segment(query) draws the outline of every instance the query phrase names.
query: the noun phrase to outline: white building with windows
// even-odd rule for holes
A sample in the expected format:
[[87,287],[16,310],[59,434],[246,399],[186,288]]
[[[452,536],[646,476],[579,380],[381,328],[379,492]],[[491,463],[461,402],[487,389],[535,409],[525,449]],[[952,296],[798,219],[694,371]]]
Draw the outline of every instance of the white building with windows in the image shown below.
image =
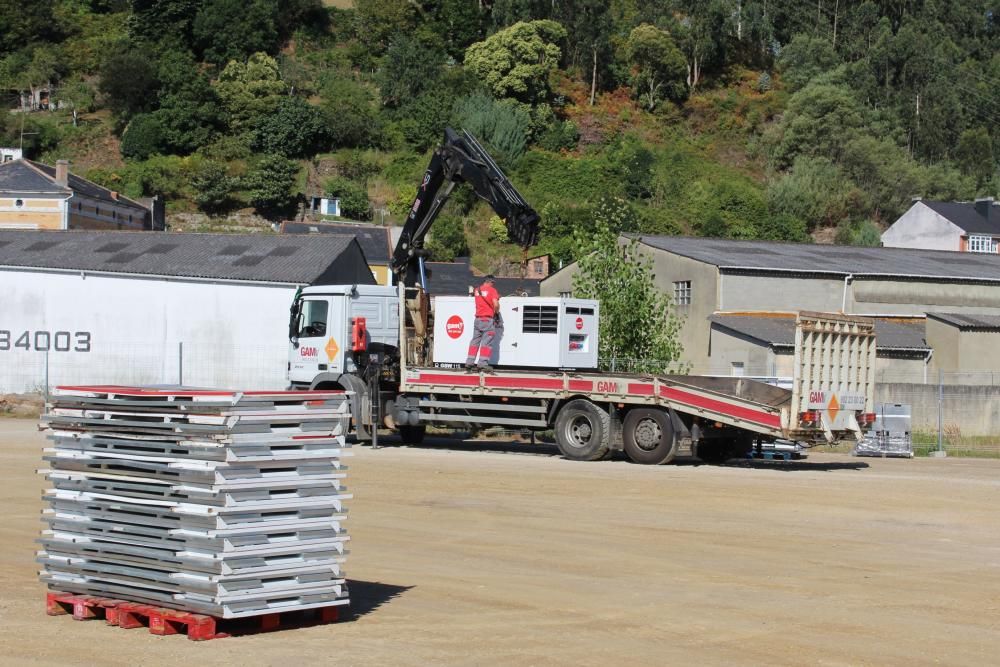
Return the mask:
[[[923,330],[928,312],[1000,316],[1000,256],[927,250],[784,243],[667,236],[639,236],[639,251],[651,258],[655,284],[672,299],[678,313],[685,318],[681,331],[684,357],[694,373],[756,376],[781,374],[790,316],[799,311],[843,312],[876,318],[885,338],[879,354],[879,370],[884,376],[909,377],[921,382],[926,372],[935,373],[934,359],[938,353],[921,344],[913,329]],[[573,276],[579,267],[574,262],[541,282],[542,296],[571,295]],[[761,346],[774,348],[767,354]]]
[[946,202],[915,200],[912,206],[881,235],[883,247],[937,250],[997,254],[1000,243],[1000,205],[991,198],[985,198],[970,202]]

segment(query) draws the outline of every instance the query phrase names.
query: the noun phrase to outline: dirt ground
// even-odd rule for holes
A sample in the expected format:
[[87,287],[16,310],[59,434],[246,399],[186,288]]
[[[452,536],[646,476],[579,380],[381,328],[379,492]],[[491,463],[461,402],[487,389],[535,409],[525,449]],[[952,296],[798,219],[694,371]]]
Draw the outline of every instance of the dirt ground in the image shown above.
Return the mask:
[[43,614],[43,587],[36,581],[32,542],[39,530],[42,439],[31,420],[0,420],[0,496],[4,519],[0,526],[0,654],[6,664],[199,665],[231,664],[454,665],[668,665],[672,664],[995,665],[1000,651],[1000,460],[854,459],[844,455],[814,454],[806,462],[642,467],[623,461],[576,463],[560,459],[552,449],[437,441],[438,448],[356,448],[350,471],[352,551],[347,564],[354,616],[332,625],[197,643]]

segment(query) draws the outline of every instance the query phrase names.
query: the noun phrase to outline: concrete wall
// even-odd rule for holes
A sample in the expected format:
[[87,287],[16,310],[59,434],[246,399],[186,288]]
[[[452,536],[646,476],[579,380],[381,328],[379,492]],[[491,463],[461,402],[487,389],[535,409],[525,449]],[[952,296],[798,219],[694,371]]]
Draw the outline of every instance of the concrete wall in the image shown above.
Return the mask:
[[[940,390],[943,396],[942,409],[945,438],[953,447],[961,436],[996,436],[1000,431],[1000,386],[977,386],[946,384]],[[927,432],[936,433],[938,429],[939,388],[937,384],[883,383],[876,385],[876,402],[901,403],[911,406],[913,432]]]
[[653,259],[654,285],[673,299],[675,282],[691,281],[691,304],[686,306],[676,306],[676,312],[685,319],[680,331],[680,339],[683,346],[682,361],[691,363],[695,370],[708,364],[711,327],[708,318],[717,310],[718,296],[718,270],[715,266],[641,245],[640,252]]
[[720,280],[719,311],[786,311],[813,310],[825,312],[838,312],[842,309],[845,282],[841,279],[792,275],[744,275],[724,272]]
[[942,311],[975,314],[996,314],[1000,306],[1000,285],[951,282],[857,279],[851,283],[848,292],[848,307],[851,312],[862,314],[901,314],[922,316],[929,311]]
[[956,251],[961,250],[962,230],[921,202],[917,202],[881,235],[881,239],[884,247],[915,248]]
[[1000,332],[990,331],[962,331],[957,327],[942,321],[929,317],[926,324],[926,337],[928,344],[934,348],[934,371],[935,377],[938,370],[948,373],[982,374],[989,375],[992,382],[992,372],[1000,372]]
[[284,388],[288,349],[286,321],[296,286],[274,286],[107,275],[0,269],[0,393],[35,390],[44,384],[46,363],[50,385],[97,383],[144,384],[176,383],[178,379],[178,343],[184,343],[184,381],[186,385],[248,389],[277,389]]

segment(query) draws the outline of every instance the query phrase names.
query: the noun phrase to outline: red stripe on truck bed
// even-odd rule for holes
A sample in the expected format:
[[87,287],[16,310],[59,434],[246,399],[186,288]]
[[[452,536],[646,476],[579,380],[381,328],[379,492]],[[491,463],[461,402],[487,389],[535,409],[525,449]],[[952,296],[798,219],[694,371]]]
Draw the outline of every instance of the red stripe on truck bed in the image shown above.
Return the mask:
[[479,386],[479,374],[469,375],[420,373],[417,379],[411,382],[426,384],[440,384],[458,386]]
[[521,377],[487,376],[484,381],[486,387],[525,389],[539,389],[562,390],[564,387],[562,378],[543,378]]
[[781,425],[779,415],[750,409],[669,387],[660,387],[660,396],[667,399],[741,419],[780,429]]

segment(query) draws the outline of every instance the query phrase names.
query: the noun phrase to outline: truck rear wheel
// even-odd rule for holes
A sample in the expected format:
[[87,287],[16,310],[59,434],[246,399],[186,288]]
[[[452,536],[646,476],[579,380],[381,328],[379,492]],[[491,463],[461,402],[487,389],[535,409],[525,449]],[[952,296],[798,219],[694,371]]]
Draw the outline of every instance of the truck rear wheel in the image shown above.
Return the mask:
[[555,438],[558,447],[564,458],[581,461],[591,461],[601,459],[608,453],[610,445],[610,418],[607,412],[585,399],[573,399],[560,410],[555,422]]
[[656,465],[668,463],[676,456],[677,444],[669,413],[664,410],[656,408],[636,408],[629,411],[624,419],[622,427],[623,447],[626,454],[634,463]]
[[422,424],[418,425],[400,425],[398,428],[399,435],[403,443],[417,445],[421,444],[424,438],[426,430],[426,426]]

